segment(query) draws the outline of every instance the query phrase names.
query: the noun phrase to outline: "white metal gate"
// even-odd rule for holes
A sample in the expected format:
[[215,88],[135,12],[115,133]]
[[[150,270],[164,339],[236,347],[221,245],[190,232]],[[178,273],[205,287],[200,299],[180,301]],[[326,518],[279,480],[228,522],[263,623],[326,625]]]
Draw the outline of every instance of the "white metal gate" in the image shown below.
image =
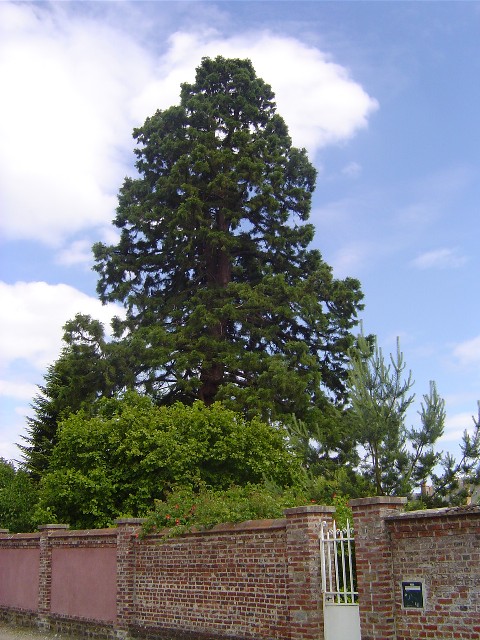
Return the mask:
[[348,521],[345,529],[338,529],[334,521],[332,529],[324,521],[320,530],[321,564],[324,618],[324,640],[361,640],[358,600],[358,594],[355,583],[354,548],[354,540],[353,531]]

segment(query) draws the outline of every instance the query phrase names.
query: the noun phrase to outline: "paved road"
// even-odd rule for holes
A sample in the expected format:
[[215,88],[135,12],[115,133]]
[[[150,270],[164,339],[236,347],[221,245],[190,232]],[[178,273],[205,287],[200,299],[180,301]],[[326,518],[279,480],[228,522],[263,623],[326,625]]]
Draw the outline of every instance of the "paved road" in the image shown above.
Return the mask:
[[27,627],[16,627],[0,622],[0,640],[75,640],[74,636],[65,636],[60,634],[41,632],[35,629]]

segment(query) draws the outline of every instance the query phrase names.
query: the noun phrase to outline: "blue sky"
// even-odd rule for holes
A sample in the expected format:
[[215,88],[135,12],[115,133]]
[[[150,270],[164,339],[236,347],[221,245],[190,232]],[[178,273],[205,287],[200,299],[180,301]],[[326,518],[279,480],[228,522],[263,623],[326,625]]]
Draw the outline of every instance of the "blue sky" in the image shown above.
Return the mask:
[[119,309],[101,306],[96,298],[90,246],[96,241],[116,241],[111,221],[123,176],[133,173],[132,130],[155,111],[177,102],[180,82],[192,80],[202,56],[250,57],[259,74],[276,92],[278,110],[289,126],[295,146],[305,146],[319,173],[311,216],[316,228],[315,243],[338,277],[353,276],[361,281],[365,297],[364,330],[376,334],[385,354],[394,350],[397,335],[415,381],[416,403],[409,420],[414,425],[420,402],[432,379],[446,401],[447,428],[440,448],[454,451],[464,428],[471,429],[480,393],[479,213],[480,201],[480,2],[108,2],[14,3],[0,2],[0,301],[0,457],[19,458],[16,445],[25,429],[25,417],[48,364],[58,358],[63,323],[80,311],[107,322]]

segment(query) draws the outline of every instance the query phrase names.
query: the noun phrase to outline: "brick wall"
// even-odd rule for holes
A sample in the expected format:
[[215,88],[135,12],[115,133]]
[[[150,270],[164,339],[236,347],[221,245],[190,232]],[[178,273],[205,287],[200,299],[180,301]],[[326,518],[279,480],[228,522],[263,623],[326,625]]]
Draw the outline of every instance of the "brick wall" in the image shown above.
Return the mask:
[[[142,521],[134,519],[119,519],[116,529],[83,532],[66,530],[62,525],[48,525],[28,539],[30,547],[38,551],[38,607],[23,607],[21,602],[10,603],[0,595],[0,617],[33,620],[40,626],[79,633],[91,637],[124,638],[132,637],[181,638],[186,637],[291,640],[317,640],[323,635],[318,534],[322,520],[330,521],[334,508],[313,505],[286,510],[284,519],[218,526],[210,531],[189,534],[166,540],[160,536],[138,537]],[[20,535],[0,535],[0,550],[24,543]],[[111,608],[114,595],[115,611]]]
[[[378,497],[351,501],[354,518],[362,640],[404,640],[461,638],[471,640],[480,638],[480,506],[474,506],[403,513],[403,498]],[[417,594],[412,603],[409,593]]]
[[137,543],[135,575],[135,615],[137,628],[181,630],[247,638],[272,637],[283,638],[289,623],[288,600],[286,530],[285,521],[255,523],[251,529],[226,529],[205,534],[189,535],[159,544],[158,537]]
[[[460,638],[475,640],[480,639],[480,508],[461,508],[409,513],[385,520],[390,535],[393,559],[393,578],[395,589],[395,600],[397,640],[407,640],[419,638]],[[419,609],[403,607],[401,582],[421,582],[423,589],[424,607]]]
[[[0,534],[0,618],[73,633],[90,638],[126,639],[130,637],[181,639],[191,638],[218,639],[321,640],[324,636],[318,535],[322,520],[330,524],[333,508],[313,505],[286,510],[284,519],[216,526],[212,531],[193,533],[165,540],[161,535],[140,538],[141,520],[121,519],[113,529],[69,532],[64,525],[45,525],[37,534]],[[480,639],[480,506],[403,513],[405,499],[378,497],[351,501],[354,519],[362,640],[406,640],[463,638],[467,640]],[[421,596],[410,609],[412,593]],[[408,603],[402,596],[410,589]]]

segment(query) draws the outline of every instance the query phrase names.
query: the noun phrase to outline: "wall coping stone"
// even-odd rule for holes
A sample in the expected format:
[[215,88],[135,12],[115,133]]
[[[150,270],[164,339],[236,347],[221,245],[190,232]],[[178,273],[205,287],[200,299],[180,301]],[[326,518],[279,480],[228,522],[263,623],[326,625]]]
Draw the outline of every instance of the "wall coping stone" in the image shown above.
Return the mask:
[[63,530],[53,531],[52,537],[66,537],[70,538],[79,537],[96,537],[94,536],[103,537],[116,537],[118,532],[116,528],[109,528],[107,529],[98,529],[76,530]]
[[474,516],[480,516],[480,505],[460,505],[462,506],[450,507],[446,507],[413,511],[392,514],[385,517],[386,520],[395,520],[418,519],[448,517],[453,517],[465,515]]
[[250,520],[234,523],[220,523],[213,526],[212,529],[200,531],[202,533],[209,531],[213,532],[220,531],[230,531],[228,530],[237,531],[249,531],[253,529],[264,529],[281,528],[285,527],[286,519],[259,519],[255,520]]
[[394,505],[401,506],[407,503],[407,497],[387,496],[375,496],[371,497],[352,499],[348,502],[350,507],[377,505]]
[[65,530],[69,529],[69,525],[67,524],[43,524],[45,525],[40,525],[37,527],[39,531],[50,530]]
[[37,531],[32,533],[4,533],[0,534],[0,540],[12,540],[37,539],[37,540],[41,537],[41,533]]
[[151,538],[159,537],[164,539],[167,535],[167,541],[173,541],[188,537],[199,535],[204,536],[223,534],[235,534],[248,533],[252,531],[256,531],[280,529],[285,529],[287,522],[287,518],[273,519],[251,520],[235,523],[230,522],[215,524],[211,529],[192,527],[188,530],[173,536],[169,536],[170,529],[166,528],[153,532],[148,533],[146,537]]
[[146,523],[146,518],[145,518],[124,517],[126,518],[119,518],[114,521],[115,525],[119,526],[130,525],[142,525],[145,521]]
[[296,507],[288,508],[283,511],[286,516],[292,515],[303,514],[312,514],[333,513],[337,510],[334,506],[320,505],[306,505]]

